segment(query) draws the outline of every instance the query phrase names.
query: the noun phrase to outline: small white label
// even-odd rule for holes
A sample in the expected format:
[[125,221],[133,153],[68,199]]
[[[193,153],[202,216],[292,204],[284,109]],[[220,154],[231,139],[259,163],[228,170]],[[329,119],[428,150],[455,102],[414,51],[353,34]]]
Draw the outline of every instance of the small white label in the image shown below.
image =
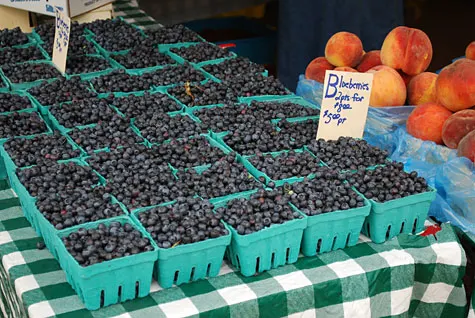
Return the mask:
[[344,72],[336,71],[327,71],[325,75],[324,87],[317,139],[336,140],[341,136],[358,138],[362,138],[366,121],[373,79],[373,74],[369,73]]
[[52,60],[53,62],[61,73],[64,74],[66,70],[67,55],[69,43],[70,31],[70,18],[66,16],[63,12],[55,8],[56,18],[56,22],[54,44]]

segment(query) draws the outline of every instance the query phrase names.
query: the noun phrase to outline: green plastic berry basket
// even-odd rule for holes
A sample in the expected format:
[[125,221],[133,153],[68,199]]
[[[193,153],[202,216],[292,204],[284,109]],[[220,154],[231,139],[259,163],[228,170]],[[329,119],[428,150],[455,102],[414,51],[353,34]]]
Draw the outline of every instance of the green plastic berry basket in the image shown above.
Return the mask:
[[[257,232],[246,235],[240,235],[232,226],[228,226],[232,234],[232,240],[226,252],[227,257],[236,268],[240,271],[242,275],[248,277],[287,264],[291,264],[297,261],[299,253],[304,229],[307,227],[307,216],[302,214],[303,218],[285,222],[282,224],[275,224],[265,228]],[[215,208],[225,207],[228,203],[222,202],[218,204],[215,204]]]
[[[275,99],[273,95],[271,99],[267,100],[266,100],[264,95],[264,97],[251,97],[247,98],[246,102],[249,106],[253,101],[260,102],[269,102],[282,103],[289,102],[307,108],[316,109],[314,110],[319,110],[319,108],[315,105],[309,102],[303,98],[295,95],[294,96],[279,98]],[[315,115],[313,116],[306,116],[309,117],[314,117],[319,115]],[[299,116],[297,117],[301,117],[303,116]]]
[[150,292],[154,264],[157,258],[157,249],[153,244],[154,250],[107,261],[86,267],[82,267],[70,254],[60,239],[81,228],[89,229],[96,228],[101,224],[109,225],[112,222],[129,223],[136,229],[140,231],[142,235],[152,241],[149,235],[136,225],[126,216],[86,224],[73,228],[61,231],[56,238],[55,243],[55,248],[57,252],[60,265],[65,272],[67,280],[71,285],[85,305],[87,309],[92,310],[141,297],[147,296]]
[[437,191],[433,188],[429,187],[429,191],[412,195],[407,197],[392,200],[382,203],[370,199],[371,205],[371,212],[364,222],[363,229],[363,233],[375,243],[382,243],[393,238],[402,233],[411,234],[416,234],[424,229],[424,223],[427,218],[429,209],[432,202],[435,199]]
[[[369,214],[371,209],[371,205],[369,201],[364,199],[365,206],[351,209],[335,211],[312,216],[307,216],[308,224],[303,234],[301,250],[304,256],[311,256],[340,249],[347,247],[356,245],[364,222],[366,218]],[[295,211],[301,211],[291,203],[290,204]]]
[[28,100],[30,104],[30,107],[19,110],[3,112],[0,112],[0,116],[4,115],[8,115],[12,113],[31,112],[36,111],[37,109],[37,104],[34,103],[30,94],[25,91],[5,92],[1,92],[0,90],[0,93],[8,93],[11,95],[17,95],[21,97],[26,97]]
[[[27,90],[31,88],[35,87],[45,82],[50,82],[56,80],[59,76],[57,77],[45,79],[39,79],[31,82],[19,83],[13,83],[4,73],[2,68],[2,73],[4,78],[7,82],[12,91]],[[51,62],[47,60],[34,60],[36,61],[31,61],[19,63],[15,63],[18,64],[46,64],[54,68],[55,68],[54,64]]]
[[[33,47],[35,47],[39,49],[41,53],[43,58],[42,59],[38,59],[38,61],[40,60],[49,59],[50,61],[50,57],[49,56],[43,48],[39,45],[37,43],[31,42],[31,37],[27,36],[28,37],[30,42],[25,44],[8,47],[0,48],[0,54],[3,54],[3,51],[13,48],[16,49],[23,49]],[[16,62],[18,63],[22,63],[27,62],[29,61],[25,61],[21,62]],[[35,61],[33,60],[28,60],[31,61]],[[15,64],[17,63],[13,63],[11,64]],[[9,63],[4,63],[7,64]]]
[[298,95],[296,95],[287,89],[286,90],[287,94],[283,95],[260,95],[242,96],[238,97],[238,101],[241,103],[247,103],[253,101],[278,101],[284,99],[294,98]]
[[[180,245],[168,249],[160,248],[153,242],[157,246],[158,252],[157,262],[154,271],[154,276],[162,288],[171,288],[174,284],[178,285],[211,277],[216,277],[219,273],[223,260],[226,249],[231,241],[231,233],[229,227],[223,223],[229,234],[220,237],[190,244]],[[141,224],[137,215],[141,213],[147,213],[147,209],[143,209],[132,214],[131,217],[137,225],[139,225],[145,232],[145,227]]]
[[[264,178],[265,182],[264,181],[265,185],[269,185],[269,183],[274,183],[276,188],[282,186],[286,183],[292,183],[302,181],[305,177],[309,178],[313,178],[315,174],[310,174],[306,176],[296,176],[289,178],[278,180],[273,179],[263,172],[257,169],[250,161],[255,155],[249,155],[247,156],[242,156],[242,162],[248,171],[257,179]],[[264,155],[270,154],[275,158],[282,154],[289,153],[289,150],[283,150],[283,151],[264,153]],[[292,150],[297,153],[301,153],[305,152],[309,154],[313,157],[316,158],[312,153],[303,148],[299,149]],[[319,159],[319,165],[323,167],[323,162]]]

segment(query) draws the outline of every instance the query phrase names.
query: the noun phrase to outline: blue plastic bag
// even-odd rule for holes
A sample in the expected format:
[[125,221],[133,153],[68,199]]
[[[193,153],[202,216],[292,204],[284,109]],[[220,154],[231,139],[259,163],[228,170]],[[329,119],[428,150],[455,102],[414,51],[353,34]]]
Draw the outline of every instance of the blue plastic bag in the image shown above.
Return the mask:
[[[369,108],[364,137],[372,145],[377,146],[388,151],[392,160],[403,162],[407,170],[416,171],[427,180],[430,185],[437,189],[436,200],[432,203],[429,214],[442,222],[448,222],[475,235],[475,168],[472,162],[466,158],[457,157],[456,151],[447,147],[438,145],[433,142],[423,141],[408,134],[405,125],[408,117],[414,108],[413,106],[397,106],[399,107]],[[320,108],[323,94],[323,84],[300,77],[296,93]]]

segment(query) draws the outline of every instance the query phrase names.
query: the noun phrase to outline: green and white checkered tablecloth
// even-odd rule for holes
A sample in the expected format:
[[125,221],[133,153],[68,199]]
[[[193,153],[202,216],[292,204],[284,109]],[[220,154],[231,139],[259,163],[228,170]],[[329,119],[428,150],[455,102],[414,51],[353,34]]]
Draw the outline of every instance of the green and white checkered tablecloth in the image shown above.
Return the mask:
[[134,24],[142,28],[157,27],[161,25],[154,20],[154,19],[138,8],[137,0],[117,0],[113,3],[114,5],[114,14],[116,17],[120,17],[124,18],[126,22]]
[[33,318],[54,316],[65,317],[182,317],[186,316],[213,317],[279,317],[283,316],[306,317],[464,317],[466,309],[465,291],[462,285],[462,278],[465,272],[466,258],[451,225],[443,225],[436,238],[404,235],[383,244],[372,244],[362,235],[359,244],[353,247],[310,258],[301,258],[297,263],[278,268],[254,277],[246,278],[236,272],[225,262],[218,277],[200,281],[164,290],[154,281],[149,296],[91,312],[86,310],[74,291],[66,281],[64,273],[48,250],[36,250],[36,244],[40,239],[23,216],[21,208],[15,205],[18,201],[7,199],[12,197],[12,190],[0,191],[0,245],[0,257],[7,277],[0,286],[14,291],[4,290],[4,297],[14,306],[9,310],[18,314],[24,312]]

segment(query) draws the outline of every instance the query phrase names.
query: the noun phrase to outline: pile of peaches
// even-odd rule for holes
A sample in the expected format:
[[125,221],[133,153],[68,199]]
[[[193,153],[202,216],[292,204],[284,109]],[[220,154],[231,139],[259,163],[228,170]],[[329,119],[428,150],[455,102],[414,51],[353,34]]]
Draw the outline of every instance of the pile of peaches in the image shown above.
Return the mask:
[[325,57],[319,57],[310,62],[305,73],[306,78],[323,83],[326,70],[373,73],[373,82],[369,106],[378,107],[412,105],[417,106],[407,120],[406,130],[413,136],[425,140],[445,145],[450,148],[457,149],[459,155],[467,157],[475,162],[475,41],[469,44],[464,57],[447,66],[438,74],[426,71],[432,59],[432,45],[428,36],[422,30],[400,26],[392,30],[386,37],[380,50],[365,52],[361,40],[354,34],[347,32],[338,32],[329,39],[325,48]]

